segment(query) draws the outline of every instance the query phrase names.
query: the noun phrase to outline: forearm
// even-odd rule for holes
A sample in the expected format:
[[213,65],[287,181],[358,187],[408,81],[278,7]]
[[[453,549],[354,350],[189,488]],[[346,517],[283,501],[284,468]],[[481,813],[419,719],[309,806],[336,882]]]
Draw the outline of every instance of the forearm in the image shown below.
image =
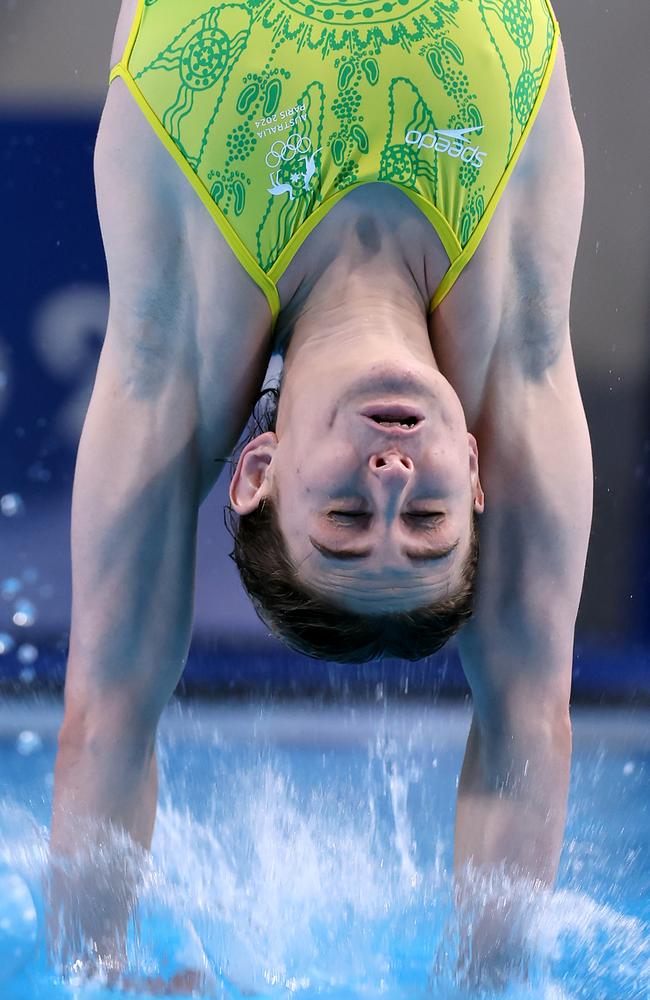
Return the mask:
[[74,720],[62,728],[56,765],[51,840],[52,863],[50,868],[48,890],[50,909],[48,932],[51,958],[66,965],[73,961],[93,962],[97,958],[118,970],[123,965],[127,924],[137,896],[138,867],[137,848],[119,846],[120,835],[125,832],[134,843],[146,849],[150,847],[156,811],[157,773],[153,734],[133,736],[112,726],[108,717],[103,733]]
[[568,710],[558,718],[538,717],[532,704],[523,722],[511,724],[506,720],[481,723],[477,716],[473,717],[460,779],[457,804],[455,846],[455,868],[460,871],[469,861],[474,866],[505,864],[506,868],[550,886],[555,882],[565,825],[571,754],[571,732]]
[[[457,806],[455,846],[455,880],[457,913],[460,923],[460,951],[457,964],[468,986],[500,987],[507,982],[514,969],[526,972],[525,932],[529,923],[527,910],[535,901],[521,880],[540,888],[553,886],[556,878],[566,818],[571,751],[571,732],[568,712],[548,717],[539,707],[531,704],[530,711],[517,722],[483,723],[474,715],[460,779]],[[497,878],[490,880],[496,869]]]

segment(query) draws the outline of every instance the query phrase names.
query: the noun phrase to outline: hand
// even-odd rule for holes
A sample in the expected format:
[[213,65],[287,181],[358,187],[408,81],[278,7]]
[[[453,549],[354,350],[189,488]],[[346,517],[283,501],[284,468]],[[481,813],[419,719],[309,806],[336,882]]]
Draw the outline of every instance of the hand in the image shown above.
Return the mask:
[[173,975],[168,981],[159,976],[155,977],[122,976],[119,981],[119,987],[123,992],[146,993],[155,996],[176,996],[213,997],[217,996],[216,983],[213,974],[202,971],[187,969]]
[[498,879],[490,885],[489,880],[476,877],[472,880],[457,882],[454,914],[447,923],[435,957],[430,983],[432,988],[442,984],[473,993],[479,990],[501,991],[514,981],[522,983],[529,982],[530,943],[525,932],[532,900],[523,886],[516,887]]
[[126,965],[126,959],[86,957],[84,960],[78,959],[69,966],[66,971],[68,978],[71,973],[76,984],[101,979],[109,989],[115,989],[125,993],[148,994],[154,996],[217,997],[217,981],[211,970],[183,969],[166,979],[161,976],[147,976],[124,972]]

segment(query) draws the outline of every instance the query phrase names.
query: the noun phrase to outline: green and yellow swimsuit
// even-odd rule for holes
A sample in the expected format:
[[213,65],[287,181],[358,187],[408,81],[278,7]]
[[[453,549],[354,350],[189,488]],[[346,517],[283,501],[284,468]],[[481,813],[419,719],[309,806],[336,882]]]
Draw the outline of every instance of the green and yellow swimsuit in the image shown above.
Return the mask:
[[267,295],[274,326],[280,309],[277,281],[311,230],[337,201],[359,185],[379,181],[395,185],[415,203],[435,227],[451,263],[430,304],[430,312],[442,301],[480,242],[532,126],[551,76],[560,30],[548,0],[258,0],[212,4],[205,0],[140,0],[124,53],[109,78],[122,77],[151,125],[191,183],[240,262]]

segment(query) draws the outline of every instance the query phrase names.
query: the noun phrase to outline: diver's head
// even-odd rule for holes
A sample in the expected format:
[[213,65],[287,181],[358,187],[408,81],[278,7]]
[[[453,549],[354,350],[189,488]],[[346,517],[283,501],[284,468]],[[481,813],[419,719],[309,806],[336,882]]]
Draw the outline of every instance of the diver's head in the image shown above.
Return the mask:
[[245,586],[262,618],[286,644],[320,658],[344,661],[370,659],[387,653],[414,660],[438,649],[470,617],[478,552],[477,517],[483,510],[476,439],[468,432],[461,403],[451,385],[428,358],[379,355],[371,360],[329,357],[328,366],[301,365],[299,377],[284,379],[275,423],[248,443],[241,452],[230,488],[231,505],[238,516],[234,554]]

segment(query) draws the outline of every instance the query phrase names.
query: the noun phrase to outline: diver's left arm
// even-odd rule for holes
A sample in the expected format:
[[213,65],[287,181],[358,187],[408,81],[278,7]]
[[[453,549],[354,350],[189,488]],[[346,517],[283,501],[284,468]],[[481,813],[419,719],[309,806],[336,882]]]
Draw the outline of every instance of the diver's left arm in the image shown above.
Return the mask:
[[[493,869],[496,865],[552,888],[557,875],[566,817],[571,751],[569,705],[575,624],[581,595],[592,516],[593,474],[589,434],[576,374],[570,337],[569,308],[584,196],[584,158],[570,104],[563,56],[510,186],[507,205],[495,234],[509,248],[501,272],[504,276],[497,299],[498,334],[481,400],[471,424],[479,445],[479,472],[485,495],[485,509],[480,520],[480,551],[474,616],[459,636],[462,665],[472,688],[474,712],[458,792],[455,855],[459,889],[469,884],[460,875],[468,863]],[[513,922],[486,906],[483,925],[474,925],[473,957],[505,950]],[[487,262],[492,288],[496,273]]]
[[473,693],[473,718],[459,786],[455,848],[455,866],[500,864],[552,886],[556,877],[565,821],[571,747],[569,704],[575,623],[581,594],[592,513],[592,465],[589,435],[576,377],[567,329],[558,359],[537,378],[518,375],[514,358],[509,395],[489,407],[491,418],[501,426],[499,434],[479,433],[479,465],[487,505],[480,521],[480,551],[474,616],[458,637],[462,663]]
[[502,866],[508,874],[529,878],[551,888],[556,878],[566,818],[571,752],[569,705],[575,622],[581,594],[592,513],[592,463],[588,430],[577,382],[567,326],[556,361],[535,378],[524,375],[515,356],[500,361],[511,368],[508,394],[486,404],[483,426],[478,429],[480,474],[487,502],[480,523],[480,552],[474,616],[458,636],[462,663],[473,693],[473,716],[459,785],[456,816],[455,865],[460,904],[465,899],[474,915],[468,972],[471,982],[492,982],[509,969],[509,957],[521,955],[515,916],[503,897],[480,903],[480,920],[475,908],[481,889],[466,867],[490,870]]

